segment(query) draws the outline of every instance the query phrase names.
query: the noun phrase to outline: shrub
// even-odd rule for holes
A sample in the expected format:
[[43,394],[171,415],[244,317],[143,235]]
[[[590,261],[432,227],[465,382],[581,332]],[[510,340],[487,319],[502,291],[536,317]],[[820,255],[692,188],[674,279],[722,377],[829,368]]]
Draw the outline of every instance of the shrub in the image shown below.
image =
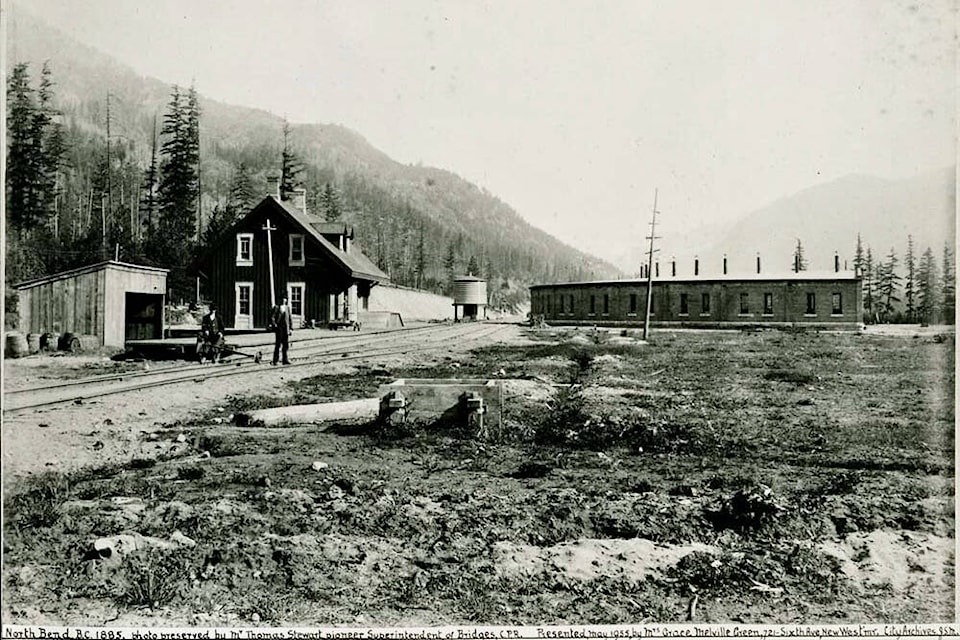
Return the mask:
[[131,606],[147,606],[153,608],[170,603],[183,596],[190,585],[190,564],[188,558],[178,551],[149,548],[136,551],[123,558],[120,570],[120,589],[118,600],[123,604]]
[[62,502],[66,500],[69,492],[69,484],[66,478],[60,473],[50,472],[41,475],[32,481],[28,490],[15,496],[12,501],[11,510],[12,520],[18,529],[34,528],[38,529],[50,527],[57,523],[62,515],[61,508]]
[[779,515],[785,510],[770,488],[762,484],[755,484],[742,488],[723,499],[718,506],[706,507],[705,514],[708,520],[712,522],[718,530],[732,529],[742,533],[758,531],[774,523]]

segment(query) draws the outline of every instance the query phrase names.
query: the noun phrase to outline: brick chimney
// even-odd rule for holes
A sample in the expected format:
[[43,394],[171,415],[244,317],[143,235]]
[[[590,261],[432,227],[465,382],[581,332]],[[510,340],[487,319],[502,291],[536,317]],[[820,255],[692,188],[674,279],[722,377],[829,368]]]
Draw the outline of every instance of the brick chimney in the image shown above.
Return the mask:
[[723,257],[723,274],[726,275],[727,273],[727,257],[725,254]]
[[694,276],[698,276],[699,274],[699,261],[698,257],[695,256],[694,265]]
[[839,257],[838,253],[835,253],[834,260],[835,272],[839,272],[840,270],[840,264]]
[[761,262],[760,255],[758,252],[756,260],[757,273],[759,274],[761,271]]
[[273,196],[279,200],[280,198],[280,176],[267,176],[267,196]]
[[307,209],[306,188],[298,188],[293,190],[292,195],[292,202],[293,206],[302,212],[307,214]]

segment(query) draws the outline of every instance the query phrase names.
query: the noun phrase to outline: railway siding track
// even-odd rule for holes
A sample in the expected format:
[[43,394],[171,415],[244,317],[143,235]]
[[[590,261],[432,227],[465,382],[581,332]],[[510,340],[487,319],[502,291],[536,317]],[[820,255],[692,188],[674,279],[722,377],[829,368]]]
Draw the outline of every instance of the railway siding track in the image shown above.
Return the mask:
[[[27,388],[7,393],[4,402],[4,415],[67,403],[81,404],[86,401],[105,396],[139,391],[186,382],[200,383],[209,379],[241,375],[272,369],[271,364],[244,362],[201,366],[197,365],[157,371],[105,376],[57,385]],[[345,345],[339,342],[331,348],[312,349],[295,357],[291,365],[284,366],[284,370],[332,362],[342,362],[409,353],[445,346],[455,339],[461,346],[485,340],[504,330],[504,325],[478,324],[423,327],[412,336],[409,331],[394,331],[354,340]],[[329,343],[329,338],[317,341]]]

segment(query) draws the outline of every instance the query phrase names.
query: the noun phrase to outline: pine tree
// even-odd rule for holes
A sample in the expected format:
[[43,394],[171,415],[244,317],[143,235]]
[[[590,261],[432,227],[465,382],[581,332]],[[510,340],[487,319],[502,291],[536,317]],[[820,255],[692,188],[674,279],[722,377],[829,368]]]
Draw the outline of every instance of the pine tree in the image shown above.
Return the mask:
[[954,324],[956,311],[955,302],[955,270],[954,257],[949,243],[945,243],[943,252],[942,265],[942,307],[943,319],[946,324]]
[[60,115],[53,105],[53,81],[49,63],[45,62],[42,68],[40,85],[37,94],[39,103],[33,118],[33,142],[34,152],[38,158],[37,177],[39,214],[53,225],[57,214],[57,177],[65,151],[62,126],[55,118]]
[[340,198],[334,186],[328,182],[324,186],[321,198],[321,205],[324,219],[329,222],[334,222],[340,220],[342,213],[342,206],[340,202]]
[[916,321],[916,264],[912,235],[908,235],[907,253],[905,257],[906,279],[904,286],[904,298],[906,309],[907,321],[912,323]]
[[292,150],[290,146],[290,127],[288,122],[284,119],[283,126],[283,142],[280,190],[281,200],[289,200],[292,196],[294,190],[301,186],[301,181],[299,177],[303,170],[303,165],[297,156]]
[[858,233],[854,259],[854,271],[862,276],[864,265],[864,254],[860,232]]
[[878,266],[878,276],[877,289],[878,295],[881,301],[879,310],[883,322],[888,322],[892,319],[894,311],[894,302],[899,302],[900,300],[897,294],[901,277],[897,274],[896,269],[898,262],[894,248],[891,249],[886,261],[882,263]]
[[424,228],[422,219],[419,226],[419,235],[415,265],[416,277],[416,288],[421,289],[423,285],[427,262],[425,245]]
[[794,272],[803,271],[807,269],[807,264],[804,255],[803,247],[800,239],[798,237],[793,259],[793,268]]
[[200,119],[201,114],[198,97],[195,87],[191,86],[188,91],[185,112],[186,127],[184,144],[187,160],[195,169],[196,187],[195,185],[196,221],[197,238],[199,238],[202,228],[203,215],[201,209],[202,200],[201,195]]
[[444,266],[447,277],[447,291],[452,293],[453,287],[453,281],[456,276],[457,264],[457,260],[456,247],[455,243],[451,243],[448,247],[447,253],[444,262]]
[[159,213],[159,225],[152,235],[149,245],[153,259],[172,270],[167,279],[175,293],[185,297],[192,292],[186,269],[192,254],[192,239],[196,232],[196,216],[198,197],[198,179],[197,174],[199,158],[198,138],[199,124],[199,113],[188,95],[186,104],[178,87],[174,86],[161,134],[166,137],[161,148],[161,178],[158,191]]
[[27,63],[18,63],[13,69],[7,81],[7,138],[8,142],[6,176],[6,209],[9,224],[19,238],[27,231],[42,221],[38,206],[37,174],[40,164],[33,141],[33,126],[36,112]]
[[866,255],[863,265],[863,300],[865,315],[871,322],[875,320],[874,307],[874,264],[871,247],[867,246]]
[[479,268],[477,260],[475,256],[471,255],[470,259],[468,263],[467,270],[468,274],[470,275],[479,276]]
[[939,302],[939,280],[936,263],[932,250],[929,246],[922,255],[920,261],[917,274],[917,296],[918,300],[917,311],[920,321],[925,324],[931,324],[937,321]]
[[157,150],[158,139],[156,124],[156,115],[154,115],[152,132],[151,157],[150,163],[144,176],[140,206],[141,226],[145,227],[146,235],[150,236],[154,231],[157,223],[158,205],[157,192],[159,177]]
[[251,208],[256,204],[257,194],[253,186],[252,179],[248,168],[245,163],[241,161],[238,165],[231,185],[228,200],[228,206],[231,207],[236,215],[240,215]]

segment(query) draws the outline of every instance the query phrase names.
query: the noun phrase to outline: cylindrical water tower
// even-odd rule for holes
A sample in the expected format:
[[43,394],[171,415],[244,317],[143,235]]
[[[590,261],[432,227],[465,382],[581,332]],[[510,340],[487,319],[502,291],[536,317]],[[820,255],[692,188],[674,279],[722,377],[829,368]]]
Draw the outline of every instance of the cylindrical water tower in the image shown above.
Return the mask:
[[[487,303],[487,297],[486,280],[470,275],[454,278],[454,319],[457,323],[461,319],[474,321],[485,318],[485,310]],[[461,309],[462,313],[458,314]]]

